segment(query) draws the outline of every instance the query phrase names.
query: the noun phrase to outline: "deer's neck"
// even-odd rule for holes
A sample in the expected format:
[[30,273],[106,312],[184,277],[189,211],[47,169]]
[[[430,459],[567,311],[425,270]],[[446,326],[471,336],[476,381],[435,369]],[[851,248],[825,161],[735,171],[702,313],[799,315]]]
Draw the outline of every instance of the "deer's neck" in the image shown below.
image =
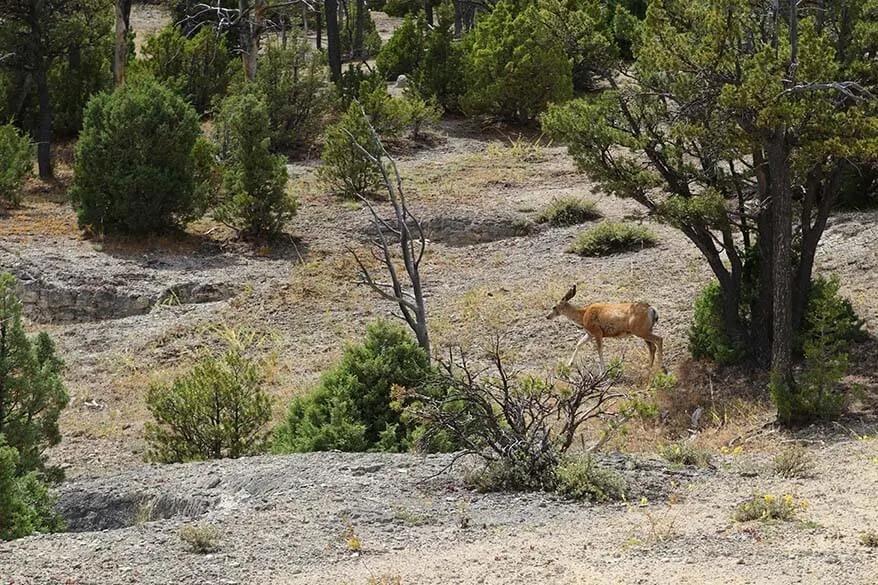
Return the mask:
[[568,303],[560,309],[561,313],[567,318],[579,326],[583,326],[583,316],[585,312],[585,308],[578,307]]

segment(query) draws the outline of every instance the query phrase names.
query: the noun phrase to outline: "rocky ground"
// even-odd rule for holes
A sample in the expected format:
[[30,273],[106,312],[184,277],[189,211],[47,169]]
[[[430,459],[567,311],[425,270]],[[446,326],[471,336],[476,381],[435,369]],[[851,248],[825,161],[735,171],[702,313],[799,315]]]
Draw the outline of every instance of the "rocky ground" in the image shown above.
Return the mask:
[[[674,230],[643,217],[637,205],[601,194],[574,168],[564,149],[462,120],[443,120],[428,144],[401,150],[397,157],[413,209],[425,222],[430,241],[422,269],[434,344],[477,343],[499,332],[520,369],[543,374],[571,352],[579,333],[569,322],[544,320],[545,313],[571,283],[578,283],[578,302],[647,300],[659,310],[667,367],[680,375],[679,401],[666,405],[687,417],[697,405],[709,412],[698,429],[674,435],[660,427],[634,425],[610,447],[647,454],[606,456],[632,485],[627,504],[573,504],[545,494],[478,494],[464,487],[461,463],[447,471],[448,456],[326,453],[150,467],[144,463],[145,389],[188,370],[201,352],[218,347],[223,330],[245,327],[262,335],[260,350],[271,357],[270,385],[278,420],[291,396],[308,391],[349,341],[361,339],[366,323],[389,314],[392,308],[356,283],[356,268],[345,246],[367,247],[371,226],[367,209],[333,198],[314,176],[315,160],[289,165],[299,209],[284,241],[269,247],[249,247],[208,217],[190,226],[185,234],[146,241],[93,241],[80,235],[70,206],[33,193],[23,208],[0,218],[0,265],[18,276],[31,331],[49,330],[67,364],[65,375],[72,399],[61,420],[64,440],[49,456],[68,473],[58,501],[72,531],[0,544],[0,584],[205,583],[351,584],[538,583],[832,583],[858,585],[878,582],[876,551],[860,543],[861,534],[878,531],[874,498],[878,484],[875,342],[856,347],[850,381],[863,387],[854,413],[844,421],[790,435],[763,426],[774,417],[761,391],[688,362],[685,333],[698,289],[711,278],[696,249]],[[873,334],[878,330],[878,216],[873,212],[848,212],[832,218],[816,260],[818,273],[840,275],[843,289]],[[582,258],[565,252],[582,227],[548,229],[534,220],[551,199],[570,195],[589,197],[606,217],[645,223],[660,237],[657,247],[603,258]],[[754,494],[790,495],[809,504],[790,522],[731,522],[734,506]],[[652,457],[657,443],[683,437],[714,453],[713,469],[674,468]],[[817,459],[811,478],[782,479],[770,473],[770,456],[797,440]],[[612,340],[604,351],[624,358],[627,387],[642,388],[650,378],[641,341]],[[180,527],[200,523],[218,528],[218,550],[204,555],[190,551],[179,535]],[[138,30],[159,29],[163,12],[150,7]],[[596,364],[593,347],[584,349],[583,364]]]

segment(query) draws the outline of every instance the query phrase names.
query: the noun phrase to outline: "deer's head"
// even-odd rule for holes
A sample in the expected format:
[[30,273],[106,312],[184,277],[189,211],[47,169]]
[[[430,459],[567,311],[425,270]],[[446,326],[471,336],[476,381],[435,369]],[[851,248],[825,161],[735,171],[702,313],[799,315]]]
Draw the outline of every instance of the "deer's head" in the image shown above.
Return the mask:
[[551,312],[546,317],[548,320],[564,314],[564,308],[568,306],[568,301],[574,297],[576,293],[576,285],[574,284],[562,298],[558,303],[554,305]]

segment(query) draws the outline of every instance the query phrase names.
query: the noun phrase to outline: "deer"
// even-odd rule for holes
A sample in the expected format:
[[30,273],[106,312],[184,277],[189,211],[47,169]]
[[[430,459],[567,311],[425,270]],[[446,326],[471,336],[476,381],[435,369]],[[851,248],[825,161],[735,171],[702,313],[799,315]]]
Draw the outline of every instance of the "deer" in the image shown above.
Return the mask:
[[575,283],[553,308],[546,318],[551,319],[562,315],[587,331],[578,342],[568,363],[568,367],[572,365],[580,347],[590,339],[594,339],[598,352],[602,372],[606,371],[602,348],[603,338],[633,335],[642,338],[647,345],[650,356],[650,368],[652,368],[657,350],[659,358],[659,365],[662,365],[662,337],[653,334],[653,328],[658,321],[658,312],[647,303],[594,303],[581,308],[568,302],[577,294]]

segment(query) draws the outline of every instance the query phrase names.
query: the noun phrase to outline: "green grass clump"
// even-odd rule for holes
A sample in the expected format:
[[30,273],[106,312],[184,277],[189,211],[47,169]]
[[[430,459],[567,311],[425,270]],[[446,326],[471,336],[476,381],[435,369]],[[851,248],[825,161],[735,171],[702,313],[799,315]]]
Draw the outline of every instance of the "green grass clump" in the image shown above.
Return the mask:
[[709,465],[711,460],[710,454],[704,451],[699,450],[687,443],[679,442],[677,443],[665,444],[660,447],[659,453],[662,458],[674,464],[695,466],[700,467],[705,467]]
[[600,218],[602,216],[592,201],[574,197],[567,197],[553,200],[551,204],[538,215],[536,219],[537,223],[547,223],[554,227],[563,227],[580,224]]
[[865,532],[860,535],[860,541],[862,545],[870,548],[874,548],[878,547],[878,532],[870,531],[869,532]]
[[590,457],[579,457],[566,459],[556,469],[556,491],[561,495],[571,499],[595,502],[603,502],[623,499],[627,491],[627,485],[625,481],[615,470],[599,465]]
[[658,237],[647,227],[617,222],[604,221],[597,226],[580,234],[569,250],[571,252],[583,256],[603,256],[623,252],[639,250],[657,245]]

